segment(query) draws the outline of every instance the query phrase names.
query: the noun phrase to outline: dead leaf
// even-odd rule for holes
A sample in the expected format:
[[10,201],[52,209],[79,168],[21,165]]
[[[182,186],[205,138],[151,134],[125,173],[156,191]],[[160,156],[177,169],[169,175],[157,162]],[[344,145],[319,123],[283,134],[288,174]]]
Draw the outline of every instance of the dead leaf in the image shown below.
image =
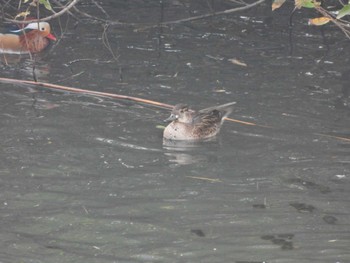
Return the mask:
[[230,59],[227,60],[233,64],[240,66],[247,67],[247,64],[237,59],[234,58]]
[[20,17],[24,17],[24,18],[28,16],[30,13],[29,11],[24,11],[26,12],[22,12],[16,15],[15,18],[16,19]]
[[215,179],[206,177],[192,176],[186,176],[186,177],[194,179],[203,180],[204,180],[212,182],[223,182],[219,179]]
[[274,11],[274,10],[279,8],[283,5],[286,0],[273,0],[272,7],[272,11]]
[[317,18],[309,19],[308,24],[309,25],[313,25],[318,26],[326,24],[330,21],[331,21],[331,18],[327,17],[319,17]]

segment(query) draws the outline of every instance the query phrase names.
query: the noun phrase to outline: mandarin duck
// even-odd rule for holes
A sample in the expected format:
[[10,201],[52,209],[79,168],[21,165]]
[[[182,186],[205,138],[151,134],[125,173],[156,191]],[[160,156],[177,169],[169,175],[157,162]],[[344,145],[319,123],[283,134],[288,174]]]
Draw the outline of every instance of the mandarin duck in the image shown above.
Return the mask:
[[33,22],[20,29],[10,30],[6,33],[0,34],[0,53],[15,54],[37,53],[45,49],[49,44],[51,40],[56,40],[55,36],[51,34],[51,29],[49,23],[45,22]]

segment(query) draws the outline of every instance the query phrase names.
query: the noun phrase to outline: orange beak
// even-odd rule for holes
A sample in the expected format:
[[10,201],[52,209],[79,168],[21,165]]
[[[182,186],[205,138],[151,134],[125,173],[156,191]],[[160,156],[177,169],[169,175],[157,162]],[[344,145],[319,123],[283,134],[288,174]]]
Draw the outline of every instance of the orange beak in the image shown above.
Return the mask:
[[46,37],[54,41],[56,41],[57,40],[55,36],[50,33],[46,36]]

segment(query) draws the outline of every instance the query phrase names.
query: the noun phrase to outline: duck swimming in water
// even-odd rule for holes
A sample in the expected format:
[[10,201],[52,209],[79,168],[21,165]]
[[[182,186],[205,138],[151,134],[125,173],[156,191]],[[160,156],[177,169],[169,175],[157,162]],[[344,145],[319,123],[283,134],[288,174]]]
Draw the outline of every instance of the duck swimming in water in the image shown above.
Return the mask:
[[187,105],[183,104],[179,104],[175,105],[171,113],[170,117],[164,121],[172,121],[165,129],[163,133],[163,138],[167,140],[200,140],[207,139],[214,136],[218,134],[223,123],[225,118],[233,111],[233,105],[237,102],[231,102],[229,103],[204,109],[197,111],[190,109]]
[[11,30],[6,33],[0,33],[0,53],[13,54],[20,54],[37,53],[45,49],[49,44],[51,40],[56,40],[55,36],[51,34],[51,28],[49,23],[45,22],[35,22],[27,24],[24,28]]

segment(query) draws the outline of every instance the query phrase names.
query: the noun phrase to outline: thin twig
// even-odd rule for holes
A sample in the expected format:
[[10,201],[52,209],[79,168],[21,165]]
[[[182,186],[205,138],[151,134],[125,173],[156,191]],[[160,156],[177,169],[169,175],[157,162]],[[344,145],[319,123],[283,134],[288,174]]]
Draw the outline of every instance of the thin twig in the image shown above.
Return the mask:
[[349,27],[349,24],[340,19],[337,19],[326,10],[321,7],[316,7],[316,10],[324,16],[329,18],[345,35],[349,40],[350,38],[350,31],[347,29],[345,28]]
[[[53,1],[55,4],[63,9],[66,7],[59,2],[60,1],[54,0]],[[67,13],[71,15],[73,17],[75,17],[71,11],[69,10],[67,10]]]
[[53,15],[45,17],[45,18],[29,20],[21,20],[9,19],[5,18],[6,21],[9,22],[20,24],[27,24],[40,21],[49,21],[60,16],[64,14],[79,2],[79,0],[72,0],[72,2],[64,7],[61,11],[58,12],[53,14]]
[[104,45],[111,54],[114,60],[117,61],[118,61],[119,56],[116,55],[112,49],[112,48],[109,41],[107,33],[109,25],[107,23],[104,27],[104,29],[102,35],[102,41]]

